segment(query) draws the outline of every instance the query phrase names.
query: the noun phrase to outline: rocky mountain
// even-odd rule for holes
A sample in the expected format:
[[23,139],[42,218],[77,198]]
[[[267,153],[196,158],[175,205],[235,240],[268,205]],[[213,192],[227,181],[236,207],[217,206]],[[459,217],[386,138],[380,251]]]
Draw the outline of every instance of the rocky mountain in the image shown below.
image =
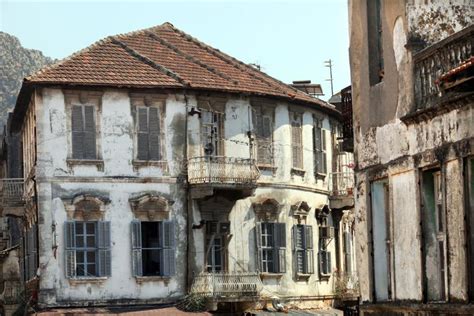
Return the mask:
[[39,50],[27,49],[22,46],[18,38],[0,31],[0,125],[4,125],[6,121],[8,111],[12,110],[15,104],[18,93],[20,89],[23,78],[33,73],[43,67],[56,61],[46,56]]

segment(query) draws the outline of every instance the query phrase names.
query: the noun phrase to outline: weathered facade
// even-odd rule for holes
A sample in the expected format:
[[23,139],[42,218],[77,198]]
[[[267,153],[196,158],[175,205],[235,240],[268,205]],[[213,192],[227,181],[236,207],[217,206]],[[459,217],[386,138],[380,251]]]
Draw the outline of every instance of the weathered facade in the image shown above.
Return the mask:
[[350,18],[350,56],[351,62],[354,140],[356,171],[355,213],[356,219],[357,258],[363,315],[447,315],[474,314],[474,309],[471,304],[474,294],[473,193],[474,180],[472,171],[474,150],[473,63],[473,21],[474,3],[470,1],[378,1],[353,0],[349,2]]
[[[162,26],[107,38],[61,62],[25,79],[14,114],[12,132],[21,132],[23,148],[24,206],[21,216],[25,219],[24,240],[29,240],[23,248],[22,272],[29,295],[36,297],[38,308],[85,306],[176,303],[189,293],[210,303],[210,308],[259,309],[269,300],[287,307],[319,308],[336,299],[344,300],[357,297],[354,259],[353,217],[350,213],[352,190],[350,156],[339,150],[340,114],[332,105],[306,95],[200,42],[167,23]],[[340,213],[338,217],[331,212],[329,196],[338,191]]]

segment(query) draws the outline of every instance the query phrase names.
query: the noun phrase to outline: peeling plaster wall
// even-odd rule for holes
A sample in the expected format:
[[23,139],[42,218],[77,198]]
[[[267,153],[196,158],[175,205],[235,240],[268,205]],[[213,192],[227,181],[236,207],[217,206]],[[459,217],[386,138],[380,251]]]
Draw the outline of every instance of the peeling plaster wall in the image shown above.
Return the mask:
[[470,0],[452,0],[448,1],[442,0],[407,0],[407,17],[409,26],[410,36],[421,39],[428,44],[432,44],[439,41],[472,24],[474,20],[474,1]]
[[433,43],[442,39],[472,23],[473,1],[410,0],[382,1],[382,31],[385,76],[381,82],[370,87],[369,79],[368,48],[367,27],[366,0],[350,0],[349,5],[350,19],[350,53],[355,141],[356,181],[355,212],[356,216],[357,264],[359,275],[362,302],[373,302],[372,291],[373,284],[371,247],[370,198],[370,181],[388,177],[390,185],[390,211],[392,215],[392,248],[394,259],[392,292],[395,301],[405,301],[422,302],[423,270],[421,261],[420,196],[418,168],[436,165],[445,166],[446,178],[449,184],[446,188],[446,206],[448,231],[449,299],[454,302],[466,302],[467,281],[463,203],[462,162],[461,155],[472,154],[472,147],[461,154],[453,144],[471,140],[474,136],[474,106],[470,104],[417,123],[406,124],[399,119],[410,112],[413,106],[413,94],[412,53],[405,44],[416,34],[428,43]]

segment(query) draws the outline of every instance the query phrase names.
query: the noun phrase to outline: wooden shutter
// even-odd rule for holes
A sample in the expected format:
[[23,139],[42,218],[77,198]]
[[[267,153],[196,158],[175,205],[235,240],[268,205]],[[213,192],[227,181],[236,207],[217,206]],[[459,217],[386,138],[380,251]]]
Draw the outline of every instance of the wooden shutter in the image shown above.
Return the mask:
[[262,260],[263,256],[262,249],[262,222],[257,222],[255,228],[255,234],[256,246],[257,250],[256,263],[257,271],[259,272],[263,272],[263,267]]
[[141,222],[137,220],[133,220],[131,224],[132,254],[132,273],[135,277],[143,275],[142,258],[142,254],[141,231]]
[[148,140],[149,142],[148,133],[148,107],[137,107],[137,120],[138,124],[137,135],[137,160],[149,160],[149,145]]
[[84,106],[84,142],[83,140],[84,146],[84,159],[97,159],[96,152],[96,126],[95,121],[94,106],[86,105],[88,106]]
[[302,168],[302,128],[301,115],[296,113],[292,113],[292,126],[291,131],[292,135],[292,164],[294,168]]
[[302,230],[304,226],[300,225],[294,225],[293,228],[293,241],[294,263],[295,266],[294,269],[297,273],[304,273],[305,269],[304,264],[304,229],[302,232]]
[[344,237],[344,245],[345,265],[345,271],[349,273],[353,272],[352,271],[351,256],[352,258],[351,240],[351,236],[350,232],[346,231],[343,233]]
[[331,272],[331,253],[328,251],[320,251],[319,254],[319,262],[320,274],[323,275],[329,275]]
[[304,262],[305,268],[304,266],[305,273],[310,274],[314,273],[314,262],[313,243],[313,239],[312,226],[306,225],[304,227],[304,235],[305,257],[305,264]]
[[162,255],[162,266],[163,270],[161,271],[163,276],[171,276],[175,274],[175,226],[173,221],[166,221],[162,222],[162,232],[162,244],[163,248]]
[[280,273],[286,273],[286,223],[274,223],[274,236],[275,238],[274,243],[275,247],[274,248],[274,252],[276,255],[274,261],[275,266],[274,271]]
[[322,156],[321,159],[321,172],[324,174],[328,173],[327,172],[327,164],[326,145],[326,137],[327,131],[323,129],[322,128],[321,140],[322,138],[321,147]]
[[148,160],[161,160],[161,154],[160,150],[161,146],[160,122],[159,109],[155,107],[149,107],[148,110],[149,111],[148,132],[149,140],[148,138],[149,150],[149,155]]
[[76,253],[75,234],[76,236],[75,229],[75,221],[66,221],[64,224],[64,232],[65,242],[64,240],[65,248],[65,273],[67,278],[72,278],[76,276]]
[[84,127],[83,112],[82,106],[74,105],[73,107],[72,105],[71,116],[72,142],[72,155],[74,159],[84,159],[84,135],[83,131]]
[[111,235],[110,222],[98,221],[98,264],[99,262],[98,275],[101,276],[111,276]]

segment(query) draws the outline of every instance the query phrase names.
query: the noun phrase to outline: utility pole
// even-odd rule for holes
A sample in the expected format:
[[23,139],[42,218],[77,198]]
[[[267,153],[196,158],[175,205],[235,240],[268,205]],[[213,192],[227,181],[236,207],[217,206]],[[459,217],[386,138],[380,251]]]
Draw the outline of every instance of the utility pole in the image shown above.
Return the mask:
[[330,71],[330,78],[328,79],[326,79],[326,81],[330,81],[331,87],[331,96],[335,95],[334,94],[333,87],[333,83],[332,66],[333,66],[331,58],[330,60],[324,61],[325,67],[328,67]]

